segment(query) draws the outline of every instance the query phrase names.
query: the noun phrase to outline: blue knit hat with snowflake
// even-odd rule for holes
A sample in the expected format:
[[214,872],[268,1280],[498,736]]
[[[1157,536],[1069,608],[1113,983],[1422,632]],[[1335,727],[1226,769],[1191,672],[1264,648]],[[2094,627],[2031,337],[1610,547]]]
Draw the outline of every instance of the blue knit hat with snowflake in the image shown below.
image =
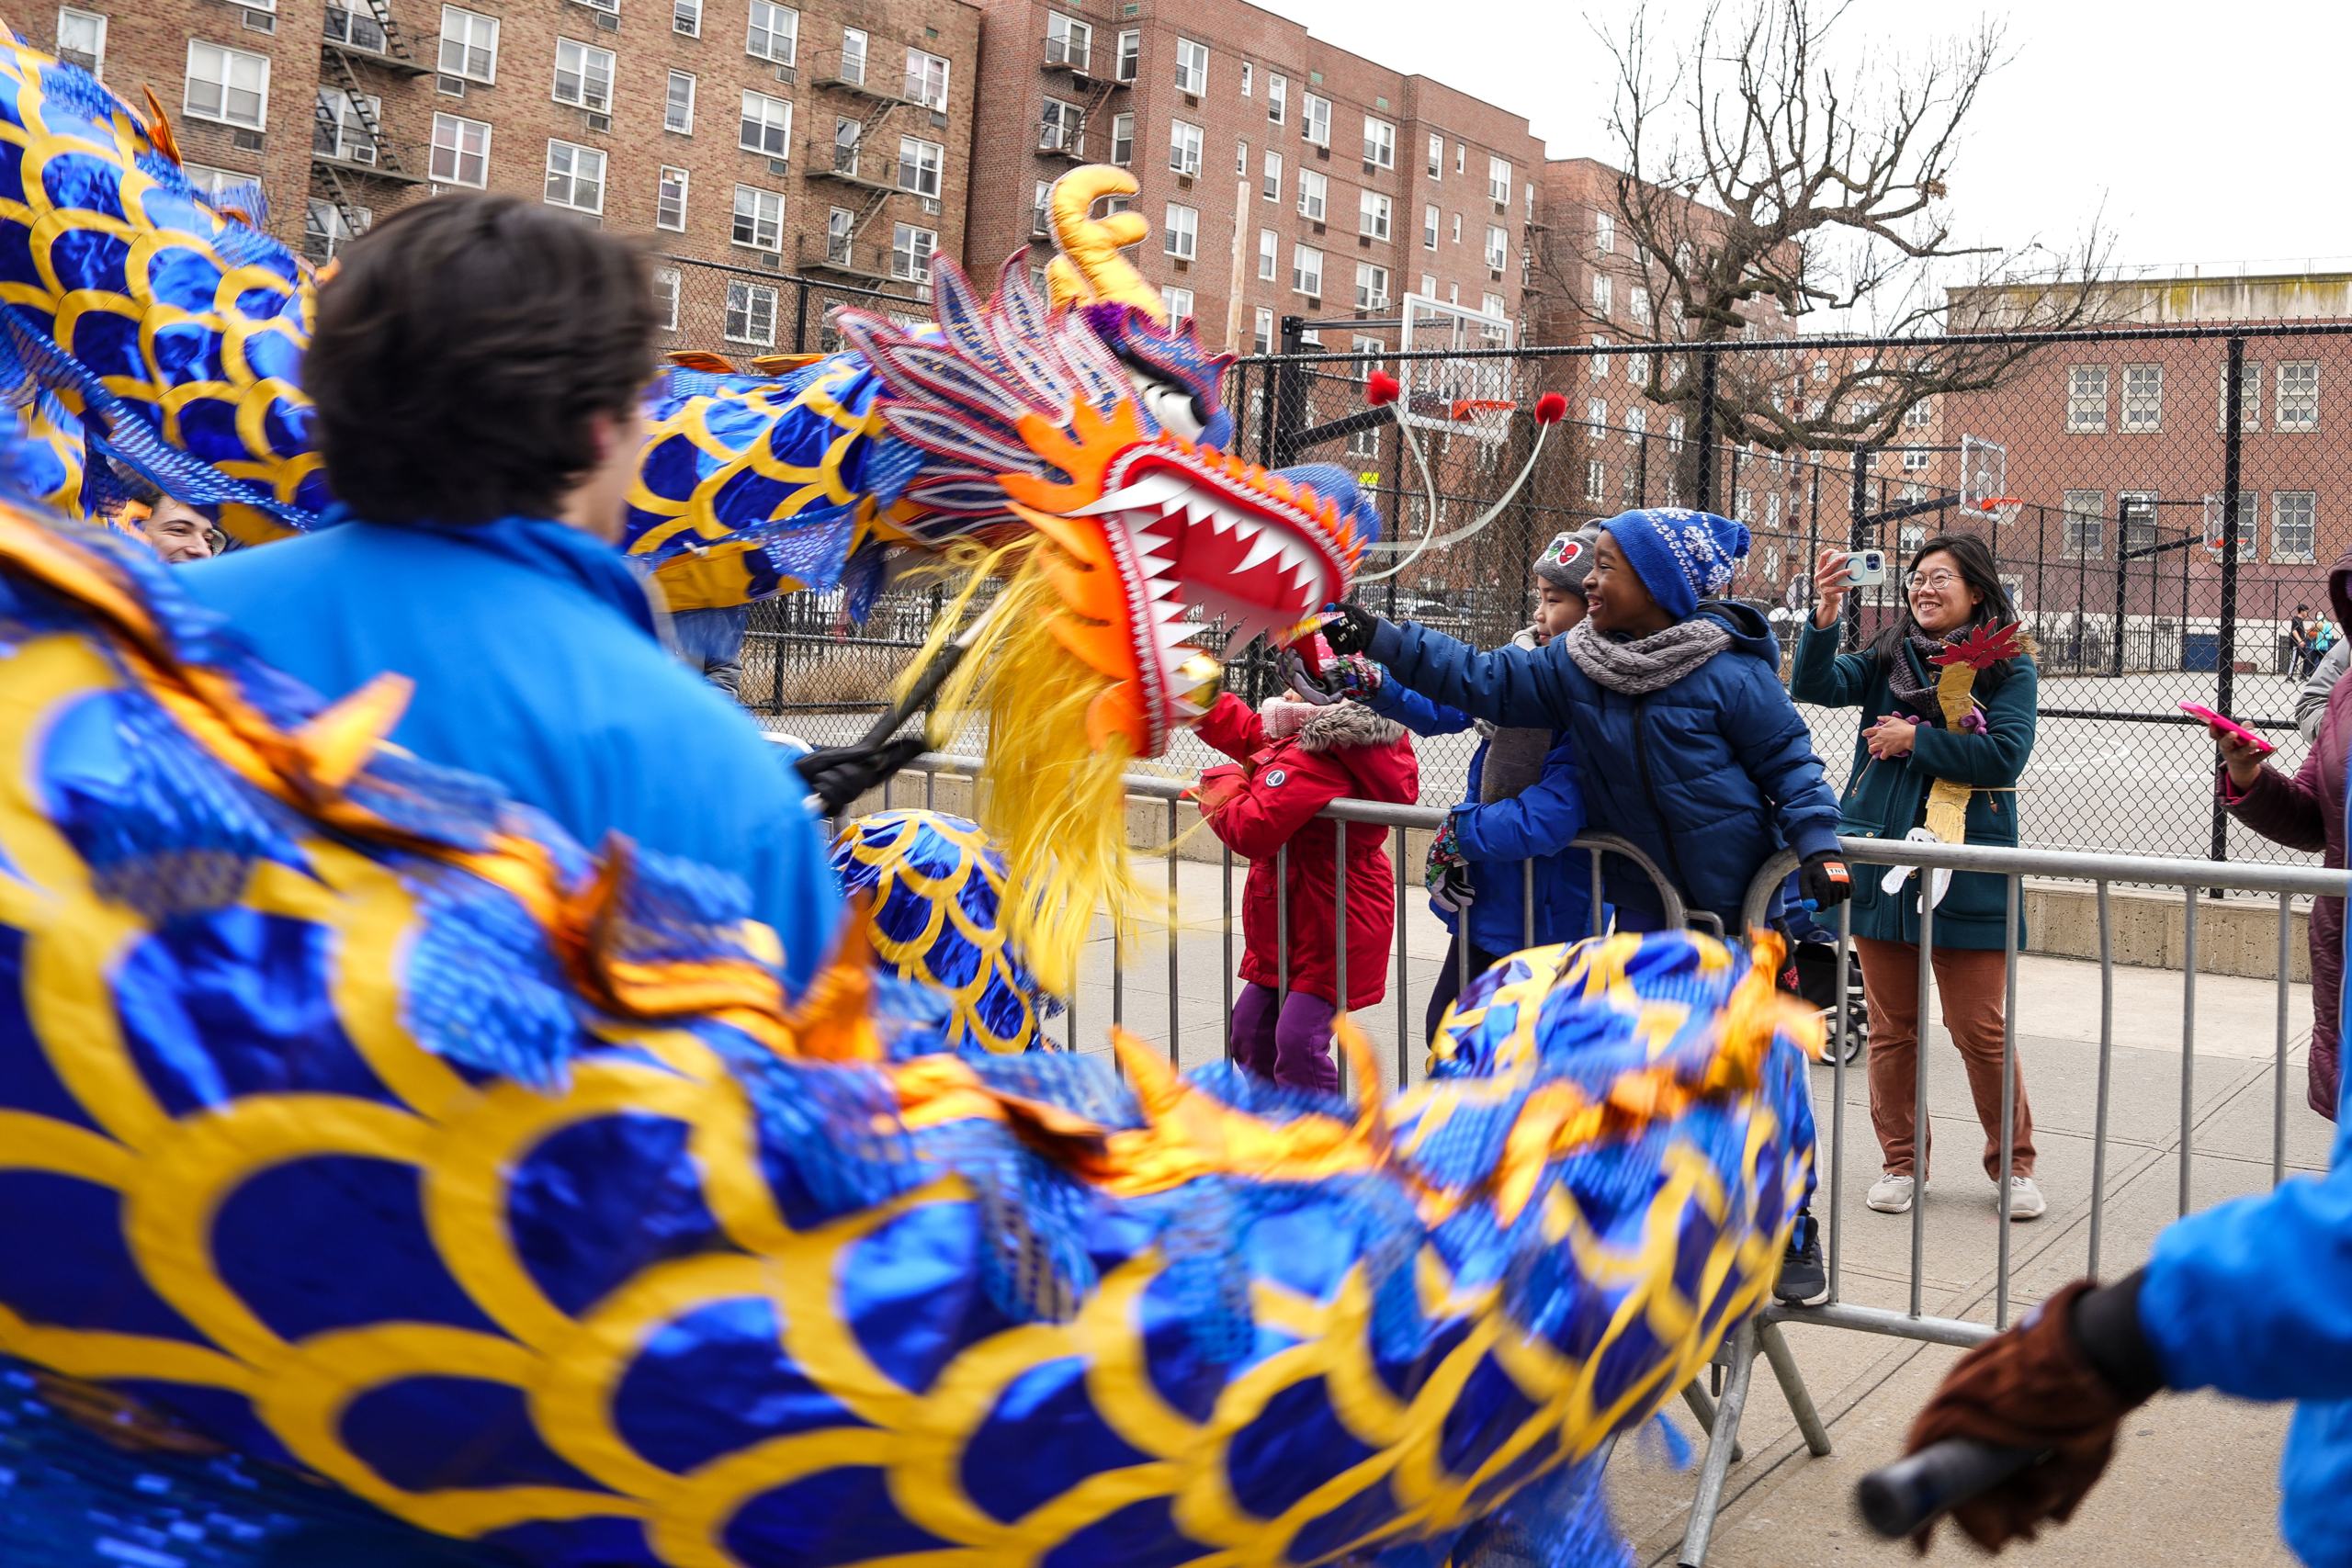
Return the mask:
[[1619,514],[1602,525],[1657,603],[1679,621],[1694,614],[1700,598],[1718,594],[1730,585],[1739,561],[1749,552],[1751,534],[1744,525],[1715,514],[1681,508],[1645,508]]

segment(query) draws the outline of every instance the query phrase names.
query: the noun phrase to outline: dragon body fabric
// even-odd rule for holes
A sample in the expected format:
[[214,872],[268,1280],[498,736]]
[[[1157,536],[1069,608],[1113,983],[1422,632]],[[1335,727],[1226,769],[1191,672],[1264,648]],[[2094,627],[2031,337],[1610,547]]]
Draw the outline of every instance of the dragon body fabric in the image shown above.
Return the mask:
[[[1123,1040],[1124,1081],[1097,1057],[945,1049],[942,1010],[852,966],[831,971],[795,1016],[740,932],[741,894],[700,868],[589,855],[484,784],[373,748],[398,702],[372,687],[326,710],[227,644],[132,544],[6,509],[0,526],[0,1351],[72,1380],[70,1399],[0,1381],[14,1444],[65,1406],[119,1396],[177,1450],[141,1456],[153,1484],[94,1517],[209,1517],[189,1502],[240,1466],[287,1466],[334,1482],[352,1503],[277,1484],[221,1504],[254,1539],[353,1511],[539,1564],[1305,1563],[1378,1549],[1432,1562],[1532,1497],[1526,1529],[1585,1521],[1597,1446],[1652,1414],[1767,1291],[1812,1158],[1797,1016],[1747,956],[1694,934],[1633,937],[1517,955],[1456,1006],[1428,1083],[1389,1102],[1297,1097],[1216,1066],[1184,1077]],[[87,1498],[121,1462],[79,1437],[14,1470],[61,1499]],[[87,1517],[51,1515],[40,1540],[64,1553]]]

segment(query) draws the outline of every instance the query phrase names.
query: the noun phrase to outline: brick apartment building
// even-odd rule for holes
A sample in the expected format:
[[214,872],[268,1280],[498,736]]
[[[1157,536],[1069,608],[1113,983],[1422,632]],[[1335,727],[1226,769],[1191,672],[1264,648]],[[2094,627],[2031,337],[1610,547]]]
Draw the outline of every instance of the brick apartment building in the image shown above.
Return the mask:
[[257,177],[272,205],[271,230],[319,260],[377,218],[437,191],[480,188],[536,197],[619,231],[645,237],[668,258],[656,272],[680,344],[752,353],[775,345],[785,300],[768,275],[821,275],[914,298],[926,292],[931,254],[963,248],[981,10],[965,0],[818,0],[797,6],[759,0],[97,0],[13,20],[28,37],[90,67],[133,104],[151,86],[169,115],[192,175],[208,186]]
[[[1081,162],[1110,162],[1132,170],[1141,188],[1135,203],[1153,225],[1136,265],[1210,343],[1245,353],[1275,347],[1283,315],[1327,321],[1395,317],[1399,297],[1418,291],[1517,321],[1523,248],[1544,148],[1522,118],[1424,77],[1397,72],[1317,39],[1302,26],[1241,0],[1201,0],[1162,14],[1148,0],[987,0],[973,180],[977,191],[967,251],[976,271],[990,272],[1020,245],[1049,245],[1042,197],[1056,177]],[[1395,333],[1338,327],[1318,333],[1325,347],[1395,342]]]

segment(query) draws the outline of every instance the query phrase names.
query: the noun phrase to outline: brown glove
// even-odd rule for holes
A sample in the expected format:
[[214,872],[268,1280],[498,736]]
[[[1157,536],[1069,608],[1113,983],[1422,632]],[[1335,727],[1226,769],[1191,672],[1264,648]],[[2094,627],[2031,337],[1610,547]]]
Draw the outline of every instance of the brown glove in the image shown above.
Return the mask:
[[[2031,1540],[2041,1522],[2067,1520],[2109,1461],[2120,1420],[2154,1392],[2151,1385],[2125,1392],[2086,1355],[2075,1322],[2081,1299],[2099,1287],[2080,1280],[2041,1304],[2009,1331],[1975,1348],[1961,1359],[1912,1425],[1905,1451],[1912,1454],[1941,1439],[1962,1436],[1996,1444],[2050,1450],[2049,1457],[1952,1508],[1951,1518],[1980,1546],[1996,1552],[2011,1539]],[[2127,1293],[2113,1287],[2101,1294],[2134,1317],[2129,1335],[2136,1340],[2136,1277]],[[1922,1551],[1934,1535],[1932,1523],[1912,1539]]]

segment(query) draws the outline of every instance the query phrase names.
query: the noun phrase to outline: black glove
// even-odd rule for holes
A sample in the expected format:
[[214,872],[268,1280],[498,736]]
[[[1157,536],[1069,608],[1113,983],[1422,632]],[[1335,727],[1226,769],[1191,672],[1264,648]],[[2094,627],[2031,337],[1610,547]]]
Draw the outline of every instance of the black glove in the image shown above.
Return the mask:
[[908,761],[928,750],[928,740],[922,733],[892,739],[876,747],[857,746],[816,750],[795,762],[825,817],[834,817],[861,795],[876,788],[900,771]]
[[1326,612],[1336,612],[1339,617],[1321,628],[1321,634],[1333,651],[1339,654],[1367,654],[1374,637],[1384,622],[1354,603],[1335,603],[1325,605]]
[[1804,860],[1797,873],[1800,899],[1805,908],[1818,910],[1827,909],[1846,901],[1852,896],[1852,881],[1848,867],[1836,852],[1819,852]]

